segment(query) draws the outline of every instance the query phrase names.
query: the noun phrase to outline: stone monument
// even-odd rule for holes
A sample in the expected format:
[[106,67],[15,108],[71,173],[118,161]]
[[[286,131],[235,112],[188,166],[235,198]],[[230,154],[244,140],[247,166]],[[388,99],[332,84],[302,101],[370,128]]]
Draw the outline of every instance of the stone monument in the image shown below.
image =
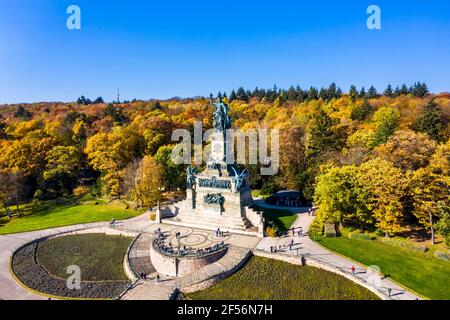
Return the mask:
[[211,98],[211,103],[214,107],[213,120],[214,129],[211,138],[211,154],[206,165],[206,170],[200,173],[198,169],[187,166],[187,186],[186,199],[177,206],[178,214],[174,217],[163,222],[180,225],[215,230],[219,228],[223,231],[254,234],[262,237],[264,230],[264,220],[261,214],[250,208],[253,202],[248,173],[244,170],[239,170],[236,165],[227,163],[227,143],[232,143],[226,139],[226,131],[231,128],[232,122],[229,116],[229,108],[220,98],[214,103]]

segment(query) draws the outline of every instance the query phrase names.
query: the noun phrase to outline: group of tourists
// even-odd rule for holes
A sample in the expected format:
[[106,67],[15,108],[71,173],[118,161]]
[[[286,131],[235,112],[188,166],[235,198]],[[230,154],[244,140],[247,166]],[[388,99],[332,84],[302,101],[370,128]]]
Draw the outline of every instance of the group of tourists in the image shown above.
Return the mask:
[[220,238],[224,236],[224,234],[219,227],[215,232],[215,236],[216,238]]
[[161,228],[159,228],[154,231],[155,238],[161,240],[165,238],[164,234],[161,230]]
[[291,233],[292,237],[295,237],[297,235],[299,238],[303,236],[303,228],[301,227],[295,228],[297,227],[294,227],[289,230]]
[[147,274],[146,274],[143,272],[141,272],[139,276],[139,279],[144,280],[148,279],[147,278]]

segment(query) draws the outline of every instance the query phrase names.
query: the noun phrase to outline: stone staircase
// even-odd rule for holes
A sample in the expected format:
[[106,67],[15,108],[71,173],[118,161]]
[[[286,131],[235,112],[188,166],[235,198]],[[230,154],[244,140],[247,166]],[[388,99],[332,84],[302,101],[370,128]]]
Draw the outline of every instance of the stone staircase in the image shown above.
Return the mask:
[[251,223],[246,219],[242,217],[231,216],[225,215],[218,216],[214,216],[202,214],[188,215],[184,214],[180,214],[173,218],[171,218],[175,221],[195,224],[200,227],[201,226],[205,226],[212,227],[216,229],[219,227],[222,229],[235,229],[245,231],[251,227]]
[[156,271],[150,259],[150,249],[149,245],[152,240],[151,234],[147,233],[142,233],[135,241],[129,250],[128,257],[130,268],[135,278],[136,278],[142,273],[150,275],[156,272]]
[[176,288],[174,285],[173,281],[169,281],[166,285],[163,281],[158,284],[153,281],[139,281],[126,293],[122,296],[121,300],[173,300],[176,294]]
[[231,216],[225,213],[221,215],[195,214],[191,215],[184,212],[186,203],[185,199],[174,204],[172,204],[163,211],[163,223],[171,225],[183,226],[208,230],[217,230],[218,227],[222,231],[253,236],[258,236],[257,228],[255,228],[247,217]]

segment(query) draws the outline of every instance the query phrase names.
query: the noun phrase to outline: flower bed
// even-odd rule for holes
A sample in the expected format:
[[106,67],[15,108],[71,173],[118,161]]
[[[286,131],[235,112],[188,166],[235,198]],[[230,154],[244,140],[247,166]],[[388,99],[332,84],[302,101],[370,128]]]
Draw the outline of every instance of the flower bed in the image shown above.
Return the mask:
[[[12,269],[16,277],[26,286],[35,291],[48,295],[67,298],[102,299],[115,299],[131,282],[126,280],[100,281],[81,281],[81,289],[69,289],[66,280],[50,274],[46,270],[46,269],[37,262],[36,254],[39,243],[33,242],[17,250],[13,256],[12,261]],[[67,277],[71,276],[68,273]]]

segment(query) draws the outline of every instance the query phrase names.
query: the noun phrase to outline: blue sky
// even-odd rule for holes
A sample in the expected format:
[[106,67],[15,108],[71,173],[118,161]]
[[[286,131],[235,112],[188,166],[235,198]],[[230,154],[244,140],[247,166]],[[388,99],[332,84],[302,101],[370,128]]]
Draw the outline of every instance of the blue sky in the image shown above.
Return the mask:
[[[425,81],[433,92],[450,91],[450,4],[448,0],[424,1],[379,0],[305,1],[244,1],[230,0],[152,1],[136,0],[118,1],[96,0],[0,0],[0,103],[13,103],[47,101],[73,101],[82,94],[90,98],[102,96],[107,100],[113,100],[119,87],[123,99],[141,99],[197,96],[244,86],[245,88],[299,85],[303,87],[327,85],[334,81],[346,91],[351,84],[368,87],[372,84],[381,90],[389,83],[398,84]],[[66,27],[66,8],[74,3],[81,8],[82,29],[70,31]],[[368,30],[366,8],[375,3],[382,9],[382,30]]]

